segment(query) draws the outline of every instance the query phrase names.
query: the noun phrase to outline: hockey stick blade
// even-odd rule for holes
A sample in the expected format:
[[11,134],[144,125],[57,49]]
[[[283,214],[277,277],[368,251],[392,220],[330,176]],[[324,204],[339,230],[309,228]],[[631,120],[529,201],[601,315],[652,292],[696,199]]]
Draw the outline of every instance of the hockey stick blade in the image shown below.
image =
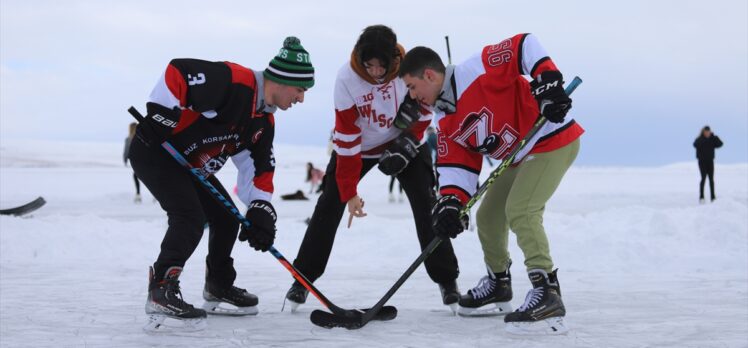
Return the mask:
[[28,203],[18,207],[6,209],[0,209],[0,215],[6,215],[21,216],[32,212],[40,208],[46,204],[46,202],[43,197],[39,197],[34,200]]
[[[351,330],[358,329],[364,326],[368,323],[363,321],[364,312],[365,313],[371,309],[366,309],[364,310],[354,310],[344,316],[342,316],[320,310],[314,310],[310,316],[310,320],[316,325],[325,328],[345,328]],[[397,308],[393,306],[383,306],[371,320],[386,321],[393,320],[397,315]]]

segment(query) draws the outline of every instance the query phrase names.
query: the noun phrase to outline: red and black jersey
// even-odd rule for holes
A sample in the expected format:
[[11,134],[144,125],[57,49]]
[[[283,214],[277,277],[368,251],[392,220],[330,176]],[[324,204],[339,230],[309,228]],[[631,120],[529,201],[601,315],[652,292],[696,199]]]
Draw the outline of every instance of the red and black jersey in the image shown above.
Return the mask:
[[173,59],[150,95],[150,101],[171,108],[179,107],[181,113],[168,140],[187,160],[205,176],[209,176],[218,171],[230,156],[239,170],[238,183],[239,198],[246,204],[258,199],[270,200],[273,190],[274,161],[272,143],[274,135],[273,108],[265,106],[262,94],[262,75],[232,62],[212,62],[194,59]]
[[[531,92],[528,80],[523,75],[535,77],[543,71],[559,70],[535,37],[530,34],[520,34],[494,45],[487,46],[480,52],[459,65],[447,67],[444,85],[435,106],[446,113],[435,118],[438,131],[438,147],[437,168],[441,195],[454,194],[464,203],[475,193],[484,156],[478,150],[490,143],[491,153],[485,154],[495,159],[502,159],[511,152],[516,144],[527,134],[539,117],[539,108]],[[585,131],[568,115],[562,124],[547,122],[516,157],[513,163],[518,163],[528,154],[552,151],[571,143]]]

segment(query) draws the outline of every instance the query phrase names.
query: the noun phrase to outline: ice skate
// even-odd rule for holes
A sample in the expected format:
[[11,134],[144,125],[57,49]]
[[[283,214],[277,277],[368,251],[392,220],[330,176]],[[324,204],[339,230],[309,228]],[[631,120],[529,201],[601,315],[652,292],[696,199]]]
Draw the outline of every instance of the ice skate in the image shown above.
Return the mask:
[[207,281],[206,282],[203,292],[203,297],[205,301],[203,308],[208,314],[235,316],[256,315],[258,312],[257,306],[258,300],[257,296],[248,292],[247,290],[233,286],[227,288],[219,286]]
[[149,288],[147,300],[145,306],[145,310],[148,317],[148,322],[142,329],[148,332],[193,331],[203,330],[207,324],[205,311],[201,309],[197,309],[183,300],[180,289],[178,278],[182,271],[181,267],[173,266],[168,269],[163,278],[157,279],[154,274],[154,270],[150,266],[149,273]]
[[291,311],[293,313],[295,313],[300,305],[305,303],[308,294],[308,290],[302,286],[299,282],[295,281],[292,286],[288,291],[286,295],[286,300],[290,301]]
[[529,271],[529,277],[534,287],[528,293],[522,306],[514,312],[508,314],[504,319],[506,326],[505,328],[507,332],[519,335],[536,335],[540,334],[551,335],[564,334],[569,331],[563,320],[566,313],[561,297],[561,292],[555,270],[549,274],[542,270],[537,269]]
[[506,271],[498,274],[494,273],[489,269],[488,274],[482,278],[477,286],[470,290],[460,298],[459,305],[458,314],[462,316],[493,316],[504,315],[512,311],[510,302],[513,296],[511,284],[511,275],[508,266]]
[[443,304],[449,306],[453,314],[456,314],[458,309],[458,302],[460,298],[460,292],[455,280],[450,282],[440,283],[439,287],[442,298]]

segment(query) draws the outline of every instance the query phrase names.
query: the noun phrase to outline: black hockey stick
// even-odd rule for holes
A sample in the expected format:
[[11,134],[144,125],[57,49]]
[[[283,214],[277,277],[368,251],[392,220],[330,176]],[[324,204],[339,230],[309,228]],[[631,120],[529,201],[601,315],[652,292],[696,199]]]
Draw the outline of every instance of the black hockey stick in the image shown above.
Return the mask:
[[[516,156],[547,122],[546,118],[541,116],[531,129],[525,136],[503,160],[497,168],[493,170],[489,177],[479,188],[460,212],[461,216],[467,215],[474,204],[479,200],[489,187],[504,171],[514,160]],[[376,305],[366,312],[363,317],[359,328],[367,324],[376,314],[420,265],[439,245],[443,240],[443,238],[436,236],[401,276]],[[312,314],[312,320],[316,325],[324,327],[347,327],[342,324],[350,325],[344,319],[323,311],[315,310]],[[565,89],[567,95],[571,95],[582,81],[580,77],[575,77],[571,83]],[[340,318],[340,325],[337,324]]]
[[[334,304],[327,298],[297,269],[275,248],[271,246],[268,251],[288,270],[297,281],[301,284],[325,306],[339,318],[341,323],[349,322],[355,325],[361,322],[363,316],[367,310],[351,310],[340,308]],[[228,210],[231,214],[242,226],[247,227],[251,226],[251,222],[243,215],[239,211],[233,202],[218,191],[197,168],[194,168],[167,140],[160,144],[175,160],[192,174],[202,185],[224,208]],[[381,320],[393,320],[397,313],[397,309],[392,306],[388,306],[378,318]],[[128,112],[139,122],[144,122],[144,117],[133,107],[129,107]],[[377,313],[381,312],[378,308]]]
[[34,200],[26,204],[17,207],[6,209],[0,209],[0,215],[6,215],[21,216],[32,212],[40,208],[46,204],[46,202],[43,197],[40,196]]

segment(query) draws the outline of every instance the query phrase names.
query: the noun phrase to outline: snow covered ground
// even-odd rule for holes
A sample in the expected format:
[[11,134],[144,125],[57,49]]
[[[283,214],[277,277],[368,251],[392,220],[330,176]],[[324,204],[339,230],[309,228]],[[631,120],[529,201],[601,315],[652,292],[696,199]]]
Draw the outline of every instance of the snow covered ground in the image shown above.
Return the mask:
[[[282,312],[283,298],[293,279],[272,256],[259,253],[240,243],[233,252],[238,273],[237,285],[260,295],[259,316],[238,318],[210,317],[207,330],[197,333],[149,335],[142,332],[148,265],[155,260],[166,224],[165,217],[146,192],[142,204],[134,204],[131,171],[121,163],[121,143],[3,142],[0,148],[0,207],[7,208],[44,196],[48,204],[29,218],[0,217],[0,347],[140,347],[144,346],[205,347],[249,346],[308,347],[490,347],[744,347],[748,346],[748,164],[716,165],[717,202],[701,206],[697,201],[698,174],[695,162],[652,168],[573,167],[548,206],[545,221],[568,312],[566,322],[572,329],[566,336],[519,338],[504,333],[502,318],[455,318],[440,302],[436,286],[420,268],[389,302],[399,308],[399,316],[391,322],[374,322],[357,331],[320,329],[309,322],[308,313],[322,306],[312,297],[299,313]],[[365,178],[359,191],[367,202],[369,216],[355,221],[351,229],[340,228],[327,273],[315,284],[340,307],[369,307],[377,301],[419,253],[407,203],[387,203],[387,178],[375,170]],[[316,200],[284,202],[279,195],[309,188],[303,181],[305,161],[323,168],[328,159],[323,149],[282,146],[277,147],[276,197],[273,201],[279,214],[277,248],[292,261],[305,230],[304,218],[310,216]],[[475,285],[485,271],[476,232],[466,232],[454,241],[461,268],[459,283],[463,292]],[[184,299],[200,306],[207,242],[203,242],[187,264],[182,279]],[[514,306],[520,305],[529,286],[522,264],[523,258],[512,237]],[[218,175],[227,187],[233,187],[236,171],[231,164]]]

